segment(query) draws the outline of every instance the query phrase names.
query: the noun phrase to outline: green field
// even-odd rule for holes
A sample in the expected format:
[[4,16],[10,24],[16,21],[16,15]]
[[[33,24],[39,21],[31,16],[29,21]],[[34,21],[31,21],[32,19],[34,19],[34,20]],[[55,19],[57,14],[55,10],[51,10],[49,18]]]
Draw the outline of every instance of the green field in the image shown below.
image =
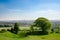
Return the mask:
[[[21,38],[20,36],[7,31],[3,33],[0,33],[0,40],[60,40],[60,33],[54,33],[47,35],[30,35],[26,37]],[[20,27],[21,30],[30,30],[30,27]],[[5,28],[0,28],[1,29],[7,29]],[[11,28],[6,28],[9,29]]]
[[60,40],[60,34],[59,33],[55,33],[47,35],[30,35],[26,37],[24,37],[22,38],[15,34],[8,32],[3,32],[5,33],[0,33],[0,40]]
[[[22,27],[22,26],[18,28],[21,30],[30,30],[30,25],[29,27],[25,26],[27,27]],[[0,30],[5,29],[5,30],[10,29],[11,31],[11,27],[0,27]],[[36,28],[38,27],[34,27],[34,29]]]

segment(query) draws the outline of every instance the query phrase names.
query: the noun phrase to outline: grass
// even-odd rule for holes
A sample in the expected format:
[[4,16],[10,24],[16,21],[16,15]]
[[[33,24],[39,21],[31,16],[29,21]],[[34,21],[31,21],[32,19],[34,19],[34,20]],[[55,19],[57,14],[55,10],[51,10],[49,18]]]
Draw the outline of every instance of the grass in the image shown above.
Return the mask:
[[27,38],[23,38],[23,39],[18,36],[18,35],[8,32],[3,32],[5,33],[0,33],[0,40],[23,40]]
[[0,40],[60,40],[60,34],[58,33],[54,33],[47,35],[42,35],[44,36],[40,35],[30,35],[26,37],[23,38],[19,37],[20,36],[9,32],[3,32],[5,33],[0,33]]
[[60,40],[60,34],[56,34],[54,33],[52,34],[40,36],[36,35],[32,36],[34,35],[28,37],[31,39],[29,40]]
[[21,31],[22,30],[30,30],[30,27],[19,27]]
[[[7,31],[8,32],[0,33],[0,40],[60,40],[60,33],[54,33],[47,35],[30,35],[26,37],[21,38],[20,36]],[[29,30],[29,27],[20,27],[21,30]],[[2,29],[2,28],[1,27],[1,29]]]

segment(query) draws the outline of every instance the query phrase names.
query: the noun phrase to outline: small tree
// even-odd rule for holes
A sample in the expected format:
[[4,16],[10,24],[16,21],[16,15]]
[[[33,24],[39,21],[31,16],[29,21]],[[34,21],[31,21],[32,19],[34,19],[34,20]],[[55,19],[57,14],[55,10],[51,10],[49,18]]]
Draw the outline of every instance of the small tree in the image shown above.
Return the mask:
[[33,25],[32,24],[30,28],[33,33],[34,30]]
[[54,33],[54,29],[52,27],[51,31],[53,32],[50,33]]
[[14,30],[15,34],[17,34],[19,29],[19,25],[20,24],[16,23],[14,25]]

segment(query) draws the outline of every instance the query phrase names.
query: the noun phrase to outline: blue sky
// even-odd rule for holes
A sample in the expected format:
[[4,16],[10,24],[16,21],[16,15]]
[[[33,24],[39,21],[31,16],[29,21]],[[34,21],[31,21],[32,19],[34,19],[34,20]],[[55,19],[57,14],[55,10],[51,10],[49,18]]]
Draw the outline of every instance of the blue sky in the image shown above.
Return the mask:
[[60,20],[60,0],[0,0],[0,20],[34,20],[39,17],[44,17],[49,19],[50,20]]

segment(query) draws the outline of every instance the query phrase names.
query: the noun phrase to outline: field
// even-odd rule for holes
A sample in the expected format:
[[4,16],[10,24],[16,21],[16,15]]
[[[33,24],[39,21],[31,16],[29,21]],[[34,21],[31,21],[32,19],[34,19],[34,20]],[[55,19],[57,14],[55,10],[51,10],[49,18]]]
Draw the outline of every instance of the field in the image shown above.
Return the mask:
[[[54,33],[47,35],[30,35],[26,37],[21,38],[20,36],[7,31],[8,32],[0,33],[0,40],[60,40],[60,34],[58,33]],[[20,27],[21,30],[28,30],[30,28],[28,27]],[[2,28],[1,27],[1,29],[2,29]],[[4,28],[3,27],[3,29],[4,29]],[[5,27],[5,29],[6,29],[6,28]]]
[[[18,27],[22,30],[30,30],[30,27]],[[10,29],[12,28],[10,27],[0,27],[0,30],[5,29],[5,30]]]
[[11,32],[7,32],[3,33],[0,33],[0,40],[60,40],[60,34],[55,33],[47,35],[42,35],[44,36],[38,35],[32,35],[22,38],[21,39],[18,35],[10,33]]
[[[29,27],[25,26],[25,27],[20,26],[19,29],[22,30],[30,30],[30,25]],[[0,27],[0,30],[5,29],[5,30],[10,29],[12,28],[10,27]],[[34,29],[37,28],[37,27],[34,27]],[[40,27],[38,27],[38,28],[39,28]]]

